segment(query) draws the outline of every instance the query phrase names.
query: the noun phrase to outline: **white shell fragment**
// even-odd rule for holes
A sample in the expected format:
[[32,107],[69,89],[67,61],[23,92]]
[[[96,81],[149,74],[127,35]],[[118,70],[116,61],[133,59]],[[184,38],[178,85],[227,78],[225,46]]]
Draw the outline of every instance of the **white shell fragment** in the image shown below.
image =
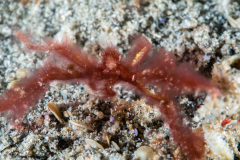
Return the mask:
[[70,123],[75,126],[87,129],[88,130],[94,131],[95,130],[84,123],[80,121],[77,122],[72,120],[69,120]]
[[224,139],[222,135],[214,130],[206,129],[205,127],[204,131],[205,133],[204,135],[206,142],[209,147],[210,150],[213,155],[221,159],[233,160],[234,158],[233,150],[230,149],[229,145]]
[[152,160],[155,154],[151,147],[147,146],[142,146],[136,150],[135,153],[136,158],[139,158],[141,160]]
[[85,144],[87,150],[89,148],[87,147],[98,149],[104,149],[102,145],[95,141],[90,139],[85,139],[86,145]]
[[230,25],[234,28],[240,28],[240,18],[236,19],[234,19],[230,16],[228,14],[224,14],[224,15],[228,21]]
[[62,114],[59,108],[55,103],[51,102],[50,101],[47,105],[49,109],[59,121],[59,122],[64,123],[64,122],[62,118]]
[[16,76],[18,79],[22,79],[26,77],[30,74],[28,70],[23,68],[19,69],[16,71]]
[[68,111],[64,111],[63,114],[64,117],[70,117],[70,115]]
[[198,114],[194,118],[195,121],[198,121],[207,115],[211,114],[210,113],[216,117],[220,117],[221,115],[220,113],[226,110],[227,110],[229,118],[230,117],[239,112],[240,112],[240,106],[239,108],[240,100],[240,71],[232,66],[235,62],[237,66],[240,58],[240,55],[233,55],[235,56],[228,57],[214,64],[214,67],[212,71],[212,79],[214,83],[219,84],[220,87],[221,85],[222,91],[222,96],[214,98],[212,95],[207,95],[203,105],[197,110]]
[[116,149],[116,151],[120,151],[120,147],[117,145],[118,144],[113,141],[111,141],[111,144],[112,148]]
[[181,25],[182,28],[185,29],[189,29],[196,28],[198,25],[198,21],[194,18],[189,18],[191,19],[187,19],[183,20],[182,24]]
[[104,116],[103,112],[95,110],[94,113],[94,114],[100,118],[100,119],[104,118]]
[[240,28],[240,15],[239,18],[235,19],[234,18],[230,16],[229,12],[229,8],[231,8],[230,6],[232,5],[230,0],[218,0],[219,6],[220,6],[220,10],[224,15],[225,17],[228,21],[230,25],[234,28]]

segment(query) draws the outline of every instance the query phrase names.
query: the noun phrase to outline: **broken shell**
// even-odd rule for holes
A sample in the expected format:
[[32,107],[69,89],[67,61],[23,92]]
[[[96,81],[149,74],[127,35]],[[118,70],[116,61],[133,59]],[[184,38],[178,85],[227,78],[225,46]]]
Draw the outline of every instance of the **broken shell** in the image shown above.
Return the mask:
[[189,29],[196,28],[198,25],[198,21],[194,18],[189,18],[191,19],[186,19],[182,22],[181,27],[184,29]]
[[135,156],[141,160],[149,160],[153,159],[153,157],[155,154],[151,147],[145,146],[141,146],[143,147],[138,148],[136,152],[135,150]]
[[103,140],[107,141],[108,146],[110,146],[111,142],[110,143],[111,136],[109,136],[107,132],[104,131],[103,134]]
[[82,122],[78,121],[80,122],[72,121],[74,120],[69,120],[70,123],[75,126],[87,129],[93,131],[94,131],[94,129],[88,126]]
[[89,146],[91,148],[100,149],[104,149],[102,145],[95,141],[90,139],[85,139],[86,145],[87,146]]
[[108,136],[107,134],[107,142],[110,147],[110,142],[111,136]]
[[229,0],[218,0],[219,6],[220,6],[220,10],[223,14],[226,19],[227,19],[230,25],[234,28],[240,28],[240,18],[236,19],[235,19],[230,15],[229,10],[231,7],[229,7],[233,4],[229,4],[232,2]]
[[104,116],[103,112],[95,110],[94,113],[94,114],[100,118],[100,119],[104,118]]
[[216,130],[205,127],[203,128],[204,132],[204,137],[209,148],[210,152],[210,153],[212,156],[216,156],[220,158],[220,159],[224,159],[233,160],[234,158],[233,150],[232,150],[230,145],[229,144],[225,139],[223,135],[219,132],[216,132]]
[[58,120],[62,123],[64,123],[63,118],[62,120],[62,115],[60,109],[55,103],[51,102],[50,101],[47,105],[50,110]]
[[15,142],[13,143],[16,143],[18,142],[18,139],[19,138],[15,137],[11,139]]
[[63,114],[64,117],[70,117],[70,115],[68,111],[64,111]]
[[120,147],[113,141],[111,141],[111,144],[112,148],[116,149],[116,151],[120,151]]
[[29,75],[29,71],[27,69],[21,68],[22,69],[18,69],[16,72],[16,76],[18,79],[22,79],[28,76]]
[[234,28],[240,28],[240,19],[233,19],[232,17],[225,13],[224,15],[225,17],[228,21],[230,25]]

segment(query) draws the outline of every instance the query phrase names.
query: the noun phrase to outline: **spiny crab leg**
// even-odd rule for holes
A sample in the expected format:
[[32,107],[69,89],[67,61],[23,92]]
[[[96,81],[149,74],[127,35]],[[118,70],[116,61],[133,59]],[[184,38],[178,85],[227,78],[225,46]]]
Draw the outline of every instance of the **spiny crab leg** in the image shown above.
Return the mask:
[[[162,49],[152,50],[152,45],[145,37],[138,35],[127,57],[121,59],[121,54],[118,53],[116,47],[112,46],[107,47],[101,54],[99,59],[92,55],[84,53],[82,49],[76,45],[70,42],[57,42],[48,39],[42,44],[33,45],[29,36],[21,32],[16,32],[16,36],[25,43],[26,47],[31,50],[48,52],[49,58],[43,66],[35,71],[28,77],[22,80],[12,88],[6,90],[0,97],[0,112],[12,111],[16,119],[20,119],[29,109],[33,105],[44,96],[44,94],[52,81],[72,82],[81,82],[87,85],[91,88],[103,98],[113,98],[115,95],[114,86],[118,83],[122,83],[132,90],[136,90],[140,91],[139,95],[146,99],[146,103],[156,106],[160,112],[165,122],[169,127],[173,138],[176,144],[180,149],[182,154],[191,159],[203,159],[205,150],[204,141],[202,133],[196,133],[191,130],[183,120],[184,117],[179,107],[174,104],[174,96],[187,93],[193,93],[197,90],[210,91],[214,93],[219,93],[219,90],[206,78],[192,69],[190,65],[178,64],[174,55]],[[56,65],[50,58],[55,58],[60,65]],[[147,86],[154,86],[153,91],[148,89]]]

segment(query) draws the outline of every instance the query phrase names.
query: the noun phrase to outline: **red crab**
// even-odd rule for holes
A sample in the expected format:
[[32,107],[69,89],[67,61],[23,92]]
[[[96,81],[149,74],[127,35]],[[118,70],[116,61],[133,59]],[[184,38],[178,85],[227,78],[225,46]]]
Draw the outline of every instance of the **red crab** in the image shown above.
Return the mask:
[[[69,41],[57,42],[51,39],[47,39],[42,43],[31,41],[30,36],[20,32],[16,32],[16,36],[24,43],[28,49],[37,51],[46,52],[48,56],[43,65],[37,69],[29,76],[19,82],[12,88],[6,90],[0,98],[0,112],[11,111],[14,119],[19,119],[28,111],[30,107],[39,101],[43,97],[51,82],[55,81],[76,82],[80,82],[89,86],[101,99],[110,99],[115,96],[114,85],[118,84],[122,84],[126,90],[130,90],[138,94],[143,98],[145,98],[147,103],[153,105],[158,108],[165,122],[169,127],[173,138],[175,142],[180,148],[181,152],[187,157],[191,159],[199,159],[203,158],[205,149],[204,146],[204,139],[202,133],[195,133],[184,123],[180,108],[172,102],[174,97],[184,93],[192,93],[198,90],[210,91],[213,93],[218,93],[218,90],[209,80],[193,70],[188,63],[178,64],[174,55],[160,48],[153,49],[149,41],[141,35],[137,36],[127,56],[123,58],[117,50],[115,46],[111,45],[104,49],[104,51],[97,57],[85,53],[81,48]],[[153,89],[148,89],[151,85]]]

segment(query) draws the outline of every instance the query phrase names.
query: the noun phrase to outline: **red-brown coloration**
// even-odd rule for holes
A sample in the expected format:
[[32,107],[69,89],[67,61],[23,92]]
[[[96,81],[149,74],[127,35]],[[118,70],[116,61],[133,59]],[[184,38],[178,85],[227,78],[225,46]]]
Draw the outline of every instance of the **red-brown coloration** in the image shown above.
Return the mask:
[[[30,42],[30,38],[21,32],[17,32],[16,36],[26,44],[27,48],[31,50],[42,51],[49,53],[48,59],[44,64],[42,68],[37,70],[28,78],[19,83],[12,89],[8,89],[0,98],[0,111],[13,111],[15,118],[19,118],[23,116],[26,111],[43,96],[50,83],[54,81],[67,81],[72,80],[85,83],[87,85],[103,99],[110,99],[116,94],[113,88],[115,84],[121,83],[129,89],[135,91],[144,98],[148,104],[154,105],[158,108],[171,131],[172,136],[175,142],[180,148],[181,152],[190,159],[201,159],[204,155],[204,140],[201,133],[194,133],[183,121],[183,116],[179,108],[173,104],[173,97],[184,93],[192,93],[197,90],[211,91],[218,94],[218,90],[211,84],[209,80],[205,78],[195,71],[187,64],[177,64],[174,55],[162,49],[156,49],[151,51],[152,46],[146,38],[140,35],[136,39],[134,44],[128,56],[123,59],[114,46],[107,47],[101,54],[101,59],[85,54],[82,50],[74,44],[69,42],[65,42],[59,43],[52,40],[46,40],[44,44],[36,45]],[[52,59],[58,60],[61,65],[57,66]],[[150,91],[147,86],[154,86],[154,89]]]
[[227,118],[226,118],[221,122],[221,126],[224,126],[230,123],[231,121],[231,119]]

